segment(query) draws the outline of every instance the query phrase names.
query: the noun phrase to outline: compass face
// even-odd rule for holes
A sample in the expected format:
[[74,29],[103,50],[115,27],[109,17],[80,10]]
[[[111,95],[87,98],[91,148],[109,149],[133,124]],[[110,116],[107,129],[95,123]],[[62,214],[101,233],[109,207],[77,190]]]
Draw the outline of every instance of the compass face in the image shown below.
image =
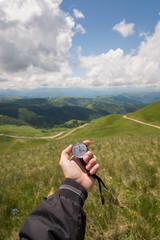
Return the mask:
[[87,145],[81,142],[77,142],[79,143],[74,144],[72,150],[73,155],[78,158],[81,159],[82,159],[85,154],[88,150],[87,146],[85,146]]

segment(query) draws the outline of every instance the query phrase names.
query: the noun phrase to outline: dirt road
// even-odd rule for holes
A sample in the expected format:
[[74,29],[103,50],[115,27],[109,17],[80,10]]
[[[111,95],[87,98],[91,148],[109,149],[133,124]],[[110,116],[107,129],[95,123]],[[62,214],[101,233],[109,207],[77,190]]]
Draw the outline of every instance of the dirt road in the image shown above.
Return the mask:
[[83,125],[73,129],[66,134],[58,138],[56,138],[66,132],[66,131],[61,132],[56,135],[52,136],[40,137],[33,137],[19,136],[20,135],[13,136],[2,134],[0,134],[1,138],[3,136],[14,138],[21,139],[55,139],[55,137],[57,141],[58,140],[66,137],[75,131],[88,125],[88,123],[87,123]]
[[128,117],[125,115],[124,114],[123,118],[137,122],[144,125],[150,126],[155,128],[160,129],[160,126],[155,125],[143,122],[132,118]]
[[88,125],[88,123],[85,124],[72,130],[65,135],[58,138],[55,139],[58,140],[66,137],[75,131],[84,127]]

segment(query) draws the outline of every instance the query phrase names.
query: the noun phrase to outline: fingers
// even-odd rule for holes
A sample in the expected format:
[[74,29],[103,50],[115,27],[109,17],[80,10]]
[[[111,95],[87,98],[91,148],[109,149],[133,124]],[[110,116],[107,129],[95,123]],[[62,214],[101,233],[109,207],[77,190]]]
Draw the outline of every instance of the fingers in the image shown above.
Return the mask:
[[89,162],[92,157],[93,159],[93,152],[89,150],[84,156],[83,159],[85,163],[88,163],[88,160]]
[[[99,164],[97,164],[97,160],[95,155],[93,155],[93,152],[89,150],[84,156],[83,159],[86,164],[85,168],[89,171],[91,175],[96,173],[97,172],[99,168]],[[70,160],[70,153],[71,155],[73,145],[69,145],[67,148],[62,151],[61,156],[60,163],[59,163],[61,167],[64,165],[68,165],[68,160]],[[86,140],[82,142],[84,143],[88,146],[92,143],[88,140]],[[71,158],[75,158],[74,156]]]
[[87,140],[86,140],[82,142],[88,146],[91,144],[91,141]]
[[99,168],[99,164],[97,164],[97,159],[95,155],[92,155],[94,154],[90,151],[88,151],[85,155],[83,159],[84,159],[84,160],[87,164],[86,163],[86,168],[90,173],[91,175],[96,173],[97,172]]
[[91,176],[92,175],[96,173],[99,169],[99,164],[95,164],[97,165],[94,165],[92,169],[90,171]]

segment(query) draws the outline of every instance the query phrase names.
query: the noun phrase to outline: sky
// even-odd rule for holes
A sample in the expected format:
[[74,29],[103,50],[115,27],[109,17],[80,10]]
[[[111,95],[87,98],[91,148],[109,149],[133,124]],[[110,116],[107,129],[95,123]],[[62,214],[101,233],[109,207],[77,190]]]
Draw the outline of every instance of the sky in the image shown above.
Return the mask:
[[0,0],[0,89],[45,88],[101,88],[105,89],[112,88],[160,88],[160,0],[72,0]]

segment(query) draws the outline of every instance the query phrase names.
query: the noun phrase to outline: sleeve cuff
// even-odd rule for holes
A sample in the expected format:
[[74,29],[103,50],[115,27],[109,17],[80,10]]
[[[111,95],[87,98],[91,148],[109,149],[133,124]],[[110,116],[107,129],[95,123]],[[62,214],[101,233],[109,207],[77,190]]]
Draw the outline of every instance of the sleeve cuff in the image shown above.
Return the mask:
[[88,194],[85,188],[80,184],[74,180],[70,179],[65,179],[62,184],[58,191],[58,194],[61,196],[65,196],[63,197],[69,198],[73,201],[76,202],[82,206],[83,206],[85,201],[87,198]]

